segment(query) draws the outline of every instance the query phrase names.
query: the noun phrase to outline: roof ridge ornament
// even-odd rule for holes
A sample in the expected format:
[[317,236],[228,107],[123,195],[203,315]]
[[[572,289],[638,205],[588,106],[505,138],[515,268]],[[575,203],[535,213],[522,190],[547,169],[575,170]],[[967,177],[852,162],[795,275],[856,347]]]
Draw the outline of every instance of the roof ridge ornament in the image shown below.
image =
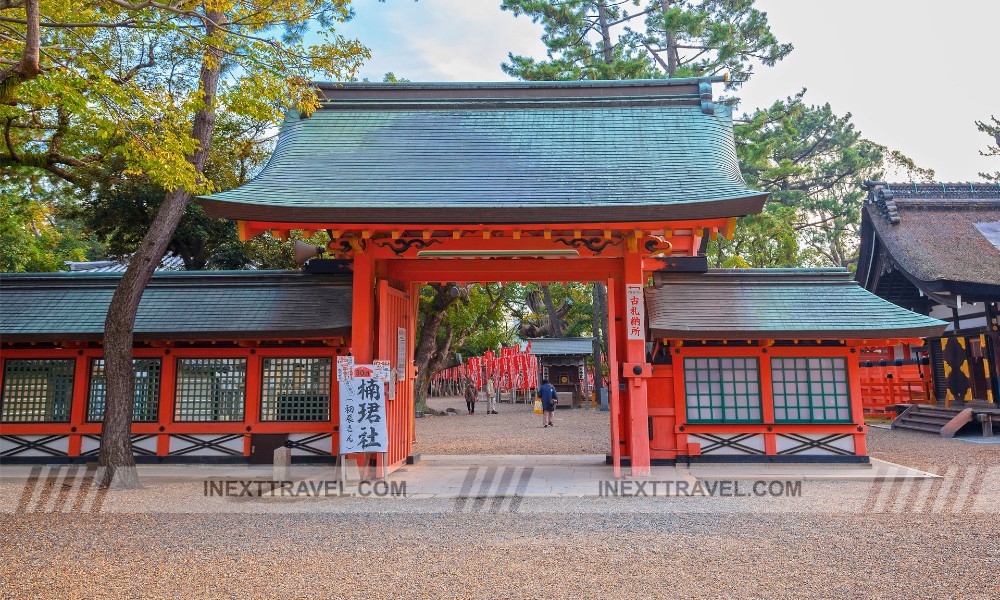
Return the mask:
[[890,224],[894,225],[899,224],[901,220],[898,213],[898,208],[894,200],[894,195],[887,182],[867,180],[862,183],[862,188],[869,192],[867,203],[874,204],[878,207],[880,213]]
[[710,82],[702,81],[699,84],[699,93],[701,105],[701,109],[704,114],[711,115],[715,115],[715,106],[712,100],[712,87]]

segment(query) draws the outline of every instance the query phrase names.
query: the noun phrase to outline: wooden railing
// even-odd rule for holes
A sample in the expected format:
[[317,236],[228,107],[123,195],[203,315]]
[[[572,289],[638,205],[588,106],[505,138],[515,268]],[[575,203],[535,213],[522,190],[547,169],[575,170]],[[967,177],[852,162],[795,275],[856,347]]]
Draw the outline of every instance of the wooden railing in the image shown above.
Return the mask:
[[914,364],[904,366],[891,366],[861,367],[861,393],[865,417],[895,416],[895,412],[892,407],[899,404],[933,404],[937,401],[934,397],[932,381],[927,373],[921,374]]

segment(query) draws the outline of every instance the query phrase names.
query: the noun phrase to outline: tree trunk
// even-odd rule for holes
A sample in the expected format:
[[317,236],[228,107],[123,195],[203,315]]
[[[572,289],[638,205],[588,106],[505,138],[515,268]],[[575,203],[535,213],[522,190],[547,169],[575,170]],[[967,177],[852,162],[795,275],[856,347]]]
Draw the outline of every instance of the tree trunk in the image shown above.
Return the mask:
[[[134,488],[139,486],[131,440],[131,432],[134,407],[134,372],[132,361],[134,323],[143,292],[163,256],[191,196],[187,190],[178,188],[168,192],[139,248],[130,261],[110,303],[105,323],[104,347],[106,386],[106,409],[102,430],[98,464],[103,467],[100,484],[111,487]],[[191,134],[200,144],[189,160],[199,174],[203,172],[215,121],[214,111],[223,53],[221,48],[210,44],[206,49],[200,75],[201,88],[204,94],[204,106],[195,115]],[[206,40],[225,19],[221,13],[209,11],[206,16]]]
[[541,286],[544,304],[548,316],[550,327],[549,327],[552,337],[559,338],[563,337],[562,322],[554,306],[550,290],[547,284]]
[[660,0],[660,4],[664,20],[664,37],[667,53],[667,74],[668,78],[673,78],[677,70],[679,59],[677,43],[671,31],[667,28],[665,20],[667,12],[669,11],[671,0]]
[[604,62],[609,65],[613,64],[613,51],[607,17],[607,9],[605,0],[599,0],[597,4],[600,33],[602,37],[602,49]]
[[450,297],[448,291],[451,284],[432,284],[435,294],[429,310],[424,315],[414,353],[414,360],[417,371],[417,378],[415,382],[414,399],[415,405],[419,410],[426,407],[427,388],[434,375],[439,371],[433,371],[432,364],[438,350],[438,333],[446,315],[446,310],[456,299]]
[[16,104],[14,88],[25,81],[36,78],[41,72],[40,57],[40,13],[39,0],[25,0],[25,17],[26,24],[24,49],[17,64],[6,69],[0,70],[0,104]]

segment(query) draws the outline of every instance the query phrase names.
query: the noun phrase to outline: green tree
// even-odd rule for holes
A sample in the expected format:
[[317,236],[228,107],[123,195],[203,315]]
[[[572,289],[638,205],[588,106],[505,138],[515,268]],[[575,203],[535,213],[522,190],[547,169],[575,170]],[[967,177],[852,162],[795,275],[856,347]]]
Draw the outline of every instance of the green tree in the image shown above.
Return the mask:
[[610,0],[502,0],[501,8],[526,17],[543,26],[542,42],[547,46],[547,60],[539,61],[529,57],[511,55],[502,68],[509,74],[525,80],[634,79],[702,76],[729,73],[729,88],[737,88],[751,76],[756,62],[771,66],[792,51],[791,44],[781,44],[770,31],[766,14],[755,8],[753,0],[637,0],[629,2]]
[[[980,121],[976,121],[976,125],[979,131],[984,133],[992,138],[992,144],[987,145],[987,149],[984,151],[980,150],[980,154],[984,156],[1000,156],[1000,120],[991,115],[991,122]],[[980,172],[979,175],[987,180],[1000,182],[1000,170],[993,173]]]
[[80,224],[66,216],[62,201],[73,191],[51,185],[44,176],[38,175],[13,178],[5,174],[0,174],[0,272],[36,272],[57,271],[65,268],[65,261],[84,261],[103,257],[104,249],[96,240],[83,232]]
[[456,352],[469,356],[481,355],[485,350],[513,342],[512,333],[507,330],[505,308],[514,287],[495,284],[461,287],[454,284],[431,284],[421,287],[420,302],[414,359],[417,371],[414,400],[418,410],[426,410],[426,397],[430,381],[442,370],[457,364]]
[[[107,397],[99,461],[106,468],[104,484],[138,486],[130,437],[133,398],[132,329],[142,292],[171,240],[192,195],[212,191],[213,185],[205,173],[218,114],[226,112],[244,119],[277,123],[289,106],[307,114],[318,108],[318,97],[309,80],[316,75],[336,79],[350,77],[369,53],[359,42],[337,35],[333,26],[351,17],[350,0],[289,0],[278,3],[252,0],[205,0],[131,3],[127,0],[98,0],[86,4],[72,0],[47,0],[42,20],[38,0],[0,0],[5,32],[0,54],[0,123],[4,123],[6,155],[0,158],[0,168],[42,170],[71,183],[85,186],[88,172],[110,155],[123,158],[126,174],[141,175],[167,192],[112,298],[105,326]],[[317,26],[320,43],[305,47],[302,38],[311,25]]]
[[744,178],[750,187],[771,193],[770,200],[763,214],[742,218],[733,240],[719,239],[710,246],[710,255],[717,266],[790,267],[808,265],[850,266],[856,261],[861,209],[865,197],[860,185],[864,179],[882,179],[888,169],[901,170],[911,177],[928,179],[934,176],[932,171],[920,169],[908,157],[864,138],[851,121],[851,114],[837,115],[829,105],[806,105],[802,93],[757,111],[735,127],[737,149]]

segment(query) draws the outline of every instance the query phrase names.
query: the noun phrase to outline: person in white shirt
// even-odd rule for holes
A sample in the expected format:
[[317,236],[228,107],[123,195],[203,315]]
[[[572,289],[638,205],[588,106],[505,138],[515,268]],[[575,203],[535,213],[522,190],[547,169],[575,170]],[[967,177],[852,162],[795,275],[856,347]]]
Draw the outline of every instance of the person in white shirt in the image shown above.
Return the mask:
[[487,409],[486,414],[498,414],[497,409],[497,403],[499,392],[492,379],[488,379],[484,391],[486,396],[487,404]]

